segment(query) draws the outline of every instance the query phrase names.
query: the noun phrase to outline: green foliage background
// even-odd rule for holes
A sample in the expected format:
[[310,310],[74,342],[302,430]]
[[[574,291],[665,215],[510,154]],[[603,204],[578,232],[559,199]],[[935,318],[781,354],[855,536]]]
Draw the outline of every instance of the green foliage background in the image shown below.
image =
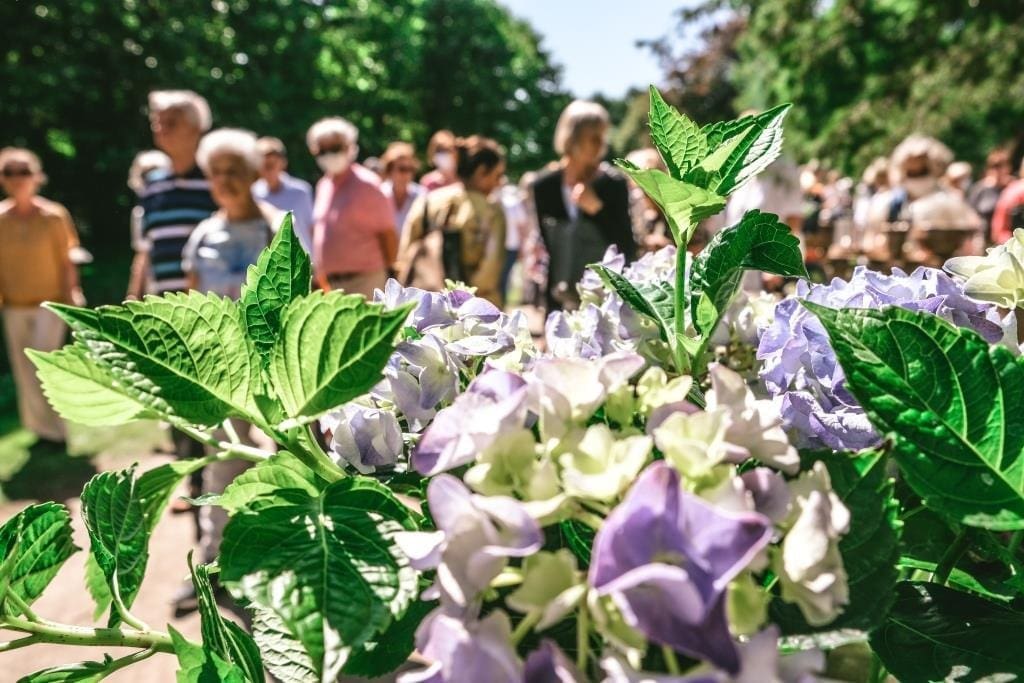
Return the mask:
[[[817,158],[848,173],[859,174],[874,156],[887,155],[909,132],[922,131],[944,140],[961,159],[978,163],[994,145],[1015,147],[1017,161],[1024,152],[1024,5],[1017,0],[704,0],[679,10],[680,26],[703,21],[705,41],[697,48],[671,34],[648,44],[665,63],[667,99],[701,123],[728,117],[747,108],[762,110],[778,102],[794,103],[786,127],[787,151],[798,160]],[[644,133],[635,116],[618,131],[621,136],[639,142]]]
[[[328,115],[348,116],[361,130],[362,155],[379,154],[390,140],[412,140],[422,152],[432,131],[446,126],[461,134],[481,133],[493,136],[507,146],[512,173],[542,165],[550,156],[550,141],[556,117],[568,100],[560,85],[560,77],[532,28],[490,0],[406,0],[402,2],[271,0],[42,0],[0,3],[0,70],[4,93],[0,100],[0,142],[26,146],[40,153],[51,182],[47,193],[69,206],[98,261],[113,271],[128,246],[128,215],[133,198],[124,181],[134,152],[152,147],[145,111],[147,92],[154,88],[191,88],[209,98],[216,126],[238,126],[282,138],[291,152],[292,170],[309,179],[318,175],[304,145],[304,132],[315,119]],[[128,273],[126,261],[117,287],[93,297],[95,304],[119,297]]]

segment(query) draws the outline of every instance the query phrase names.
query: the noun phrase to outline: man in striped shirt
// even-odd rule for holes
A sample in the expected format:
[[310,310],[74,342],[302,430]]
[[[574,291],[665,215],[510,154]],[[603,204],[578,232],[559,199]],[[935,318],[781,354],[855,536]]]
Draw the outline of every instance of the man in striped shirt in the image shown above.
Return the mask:
[[155,91],[149,94],[150,119],[155,145],[171,158],[171,171],[155,171],[148,176],[139,198],[142,214],[137,233],[132,236],[136,256],[133,262],[128,295],[136,298],[148,293],[159,294],[186,289],[186,280],[182,268],[182,250],[195,226],[214,212],[217,208],[210,194],[209,184],[196,163],[196,152],[201,135],[211,127],[211,113],[206,100],[193,91]]

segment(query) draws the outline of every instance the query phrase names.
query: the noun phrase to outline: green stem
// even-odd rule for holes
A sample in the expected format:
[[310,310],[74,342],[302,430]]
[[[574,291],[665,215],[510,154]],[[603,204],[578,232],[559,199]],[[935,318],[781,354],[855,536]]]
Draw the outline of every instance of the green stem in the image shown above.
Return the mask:
[[675,675],[679,675],[681,672],[678,660],[674,651],[671,647],[662,644],[661,648],[662,654],[669,674]]
[[173,644],[169,634],[157,631],[147,630],[108,628],[89,628],[55,623],[44,620],[32,621],[8,616],[0,623],[2,627],[30,634],[29,638],[23,638],[3,644],[1,651],[15,649],[38,642],[61,644],[112,647],[127,647],[149,649],[159,652],[173,653]]
[[6,599],[16,606],[23,616],[27,619],[34,622],[40,621],[39,617],[34,612],[30,607],[16,592],[9,590],[6,596]]
[[141,632],[150,632],[149,626],[132,614],[123,600],[120,594],[118,583],[118,577],[115,571],[113,577],[113,581],[111,593],[112,601],[116,610],[124,623]]
[[589,609],[586,594],[580,600],[577,616],[577,652],[576,665],[578,670],[586,677],[586,669],[587,665],[589,644],[588,640],[589,632]]
[[1019,530],[1014,532],[1009,543],[1008,550],[1012,557],[1016,555],[1024,538],[1024,530]]
[[942,584],[946,583],[951,572],[957,563],[970,546],[970,540],[968,536],[968,532],[966,528],[962,528],[958,533],[956,539],[947,549],[940,560],[933,576],[933,580]]
[[888,673],[877,654],[872,653],[871,666],[867,680],[870,683],[884,683],[888,675]]
[[116,671],[146,659],[156,654],[158,650],[153,648],[149,648],[145,650],[141,650],[130,655],[112,661],[101,675],[100,679],[105,678]]
[[688,372],[690,363],[682,344],[686,331],[685,323],[686,261],[686,244],[678,244],[676,256],[674,303],[673,313],[674,317],[674,338],[672,344],[677,373],[684,374]]
[[344,472],[327,456],[313,437],[308,427],[301,427],[290,431],[283,435],[283,442],[290,452],[323,479],[330,483],[345,478]]
[[229,417],[222,422],[222,428],[227,435],[231,444],[240,444],[241,441]]
[[540,620],[541,612],[534,611],[528,613],[519,623],[511,635],[511,642],[513,646],[517,646],[521,641],[532,629],[536,623]]

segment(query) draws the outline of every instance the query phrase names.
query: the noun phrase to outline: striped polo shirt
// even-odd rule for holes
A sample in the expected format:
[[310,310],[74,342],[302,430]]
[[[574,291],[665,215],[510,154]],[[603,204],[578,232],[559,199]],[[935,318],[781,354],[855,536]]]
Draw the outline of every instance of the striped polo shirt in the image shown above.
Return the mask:
[[137,249],[149,252],[150,271],[148,275],[147,292],[156,294],[187,289],[187,280],[182,267],[183,249],[196,225],[211,215],[218,208],[211,197],[209,183],[197,166],[182,175],[175,175],[170,172],[153,172],[146,177],[146,184],[139,196],[139,204],[141,209],[140,234],[136,242]]

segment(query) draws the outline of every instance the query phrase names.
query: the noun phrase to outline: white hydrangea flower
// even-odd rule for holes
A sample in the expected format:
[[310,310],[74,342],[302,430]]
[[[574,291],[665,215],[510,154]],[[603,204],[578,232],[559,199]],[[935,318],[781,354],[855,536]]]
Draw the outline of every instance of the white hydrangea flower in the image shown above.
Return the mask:
[[618,440],[606,424],[597,424],[589,427],[573,449],[559,457],[564,488],[567,494],[574,497],[605,501],[612,501],[630,485],[647,462],[652,448],[652,438],[645,436],[632,436]]
[[1008,309],[1024,306],[1024,229],[1018,228],[1006,243],[988,249],[986,256],[964,256],[951,258],[944,265],[945,270],[962,280],[965,294],[974,299],[993,303]]
[[790,515],[791,525],[782,543],[781,552],[776,558],[775,569],[780,578],[783,599],[797,604],[809,624],[817,626],[827,624],[835,619],[849,600],[848,582],[838,544],[841,537],[849,530],[850,512],[832,490],[828,472],[824,464],[818,460],[811,470],[800,475],[798,479],[789,484],[793,500],[793,508]]

